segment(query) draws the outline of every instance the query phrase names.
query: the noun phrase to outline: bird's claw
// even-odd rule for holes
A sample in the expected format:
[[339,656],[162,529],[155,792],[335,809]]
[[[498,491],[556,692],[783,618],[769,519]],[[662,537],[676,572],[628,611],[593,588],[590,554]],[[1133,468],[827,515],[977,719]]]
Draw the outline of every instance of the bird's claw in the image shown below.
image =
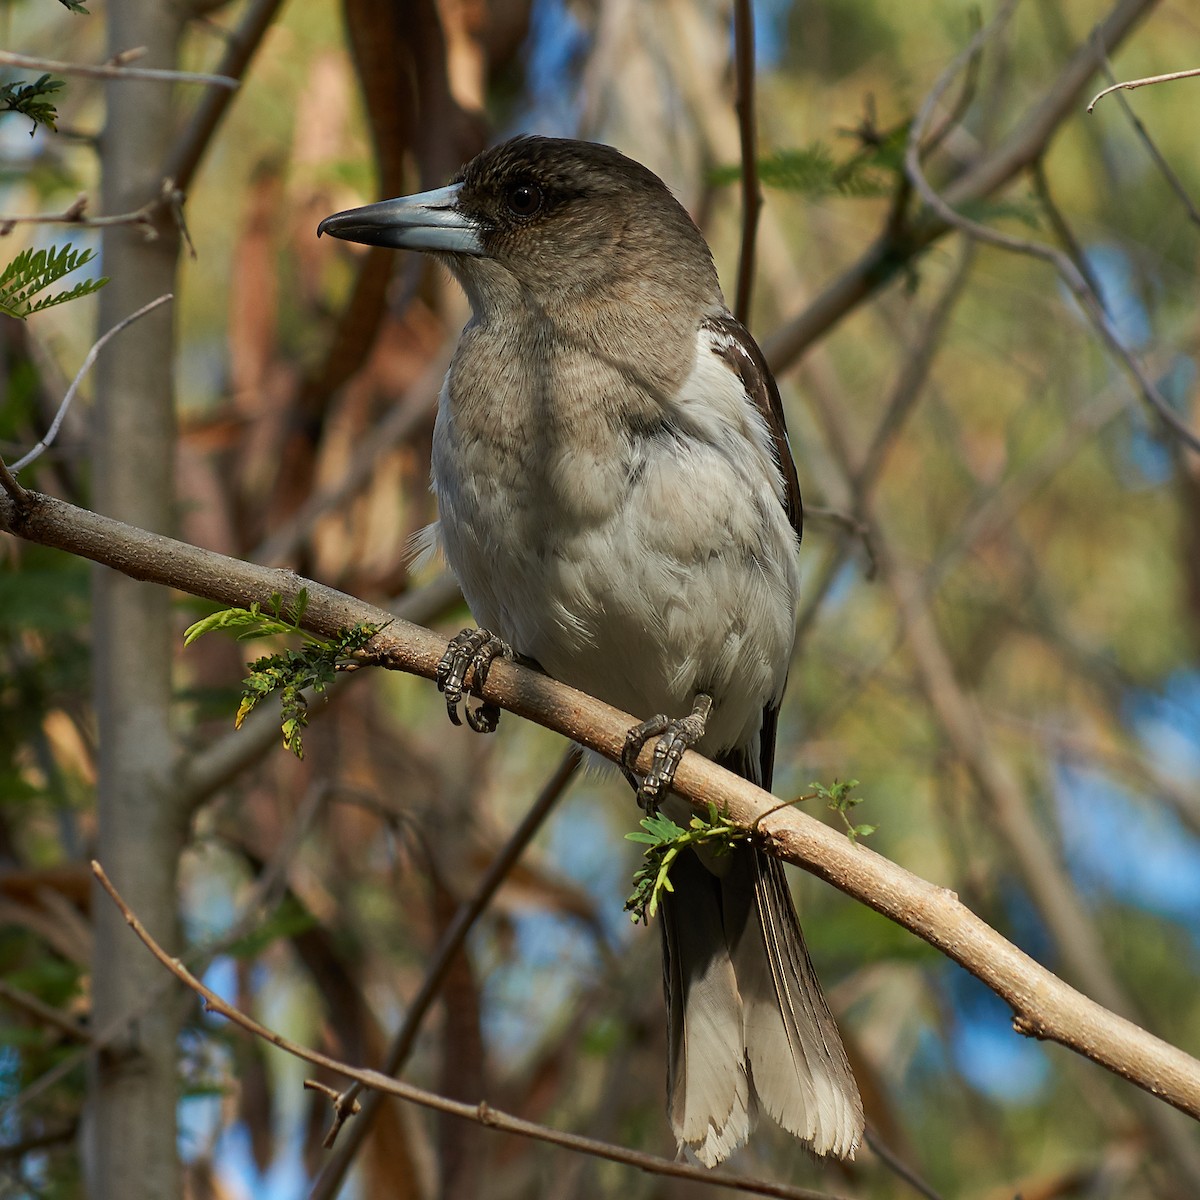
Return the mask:
[[[672,719],[660,714],[643,721],[628,731],[621,757],[621,766],[627,778],[636,791],[639,805],[647,812],[653,814],[657,811],[665,794],[670,788],[685,751],[696,744],[703,736],[713,700],[705,693],[698,693],[692,711],[687,717]],[[653,738],[657,738],[650,770],[644,778],[639,778],[635,768],[642,749]]]
[[[445,698],[449,720],[456,725],[462,725],[458,710],[460,703],[468,725],[476,732],[491,733],[497,728],[501,709],[495,704],[482,698],[481,693],[492,663],[498,657],[513,657],[511,646],[487,630],[466,628],[451,640],[437,668],[436,683]],[[475,709],[471,709],[464,700],[468,692],[478,697],[482,703]]]

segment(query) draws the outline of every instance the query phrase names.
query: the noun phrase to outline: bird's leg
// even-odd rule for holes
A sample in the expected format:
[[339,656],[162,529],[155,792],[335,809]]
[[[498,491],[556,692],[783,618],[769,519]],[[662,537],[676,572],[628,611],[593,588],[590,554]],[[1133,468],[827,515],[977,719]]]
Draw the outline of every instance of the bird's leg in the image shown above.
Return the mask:
[[[453,724],[461,725],[457,707],[461,702],[468,725],[478,733],[491,733],[497,728],[500,714],[499,706],[483,700],[481,693],[492,663],[498,657],[514,657],[511,646],[487,630],[466,628],[451,640],[436,672],[437,686],[445,697],[448,715]],[[470,690],[483,701],[477,709],[471,710],[464,700],[468,673],[470,677]]]
[[[627,778],[636,790],[639,805],[648,812],[656,812],[665,792],[670,788],[684,752],[702,739],[713,704],[712,696],[702,692],[696,695],[691,713],[685,718],[670,719],[660,714],[645,720],[628,731],[620,763]],[[640,783],[634,767],[642,749],[651,738],[657,738],[650,771]]]

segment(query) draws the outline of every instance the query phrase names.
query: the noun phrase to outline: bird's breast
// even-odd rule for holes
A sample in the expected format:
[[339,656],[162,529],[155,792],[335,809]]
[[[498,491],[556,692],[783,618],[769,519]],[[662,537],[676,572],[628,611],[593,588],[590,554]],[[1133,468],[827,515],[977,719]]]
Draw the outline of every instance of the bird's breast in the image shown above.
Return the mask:
[[[698,361],[696,386],[671,397],[655,397],[603,363],[492,362],[490,375],[457,356],[440,400],[433,447],[434,485],[439,504],[443,547],[477,621],[505,638],[555,676],[633,713],[686,713],[698,689],[714,694],[713,749],[727,748],[754,734],[762,707],[781,693],[791,646],[797,586],[794,536],[777,497],[778,478],[759,440],[743,427],[732,375],[709,353]],[[704,402],[695,390],[717,393]]]

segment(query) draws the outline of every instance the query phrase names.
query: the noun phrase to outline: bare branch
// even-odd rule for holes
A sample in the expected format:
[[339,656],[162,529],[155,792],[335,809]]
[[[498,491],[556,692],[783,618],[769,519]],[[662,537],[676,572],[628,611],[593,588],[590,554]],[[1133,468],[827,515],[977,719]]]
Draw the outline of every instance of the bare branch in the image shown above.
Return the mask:
[[[1124,113],[1164,178],[1184,206],[1192,222],[1200,225],[1200,212],[1189,196],[1182,182],[1151,137],[1144,124],[1135,112],[1132,106],[1118,90],[1117,98]],[[1109,79],[1116,81],[1110,63],[1101,46],[1103,70]],[[1163,76],[1140,81],[1134,84],[1116,84],[1117,89],[1156,82],[1174,77]],[[1091,112],[1096,100],[1087,109]],[[1200,72],[1187,72],[1183,74],[1196,74]]]
[[1143,396],[1164,424],[1194,453],[1200,454],[1200,437],[1179,418],[1135,356],[1125,345],[1099,300],[1071,258],[1055,247],[1006,234],[962,215],[929,184],[920,162],[920,142],[938,101],[974,51],[976,43],[992,35],[1007,17],[1013,6],[1011,2],[1003,7],[993,23],[976,35],[967,49],[946,69],[930,91],[911,127],[905,158],[906,173],[925,202],[947,226],[963,230],[985,243],[1047,262],[1055,268],[1112,354],[1119,359],[1136,382]]
[[[448,971],[474,925],[562,795],[583,759],[579,746],[571,746],[530,809],[491,864],[472,897],[461,906],[440,940],[418,992],[408,1006],[405,1018],[388,1051],[383,1069],[388,1076],[397,1076],[407,1060],[424,1017],[443,986]],[[335,1157],[326,1164],[309,1194],[308,1200],[335,1200],[346,1172],[370,1129],[382,1095],[376,1091],[361,1105],[362,1113],[343,1140]],[[332,1147],[345,1120],[360,1109],[356,1097],[363,1087],[358,1082],[334,1099],[334,1121],[323,1143],[327,1149]]]
[[150,217],[161,201],[156,199],[131,212],[90,218],[85,215],[89,199],[86,193],[82,193],[64,211],[52,213],[0,215],[0,236],[7,236],[17,224],[70,224],[88,228],[95,228],[125,224],[146,226],[152,229]]
[[84,1025],[72,1019],[59,1009],[42,1001],[37,997],[6,981],[0,979],[0,998],[23,1010],[40,1022],[50,1026],[72,1039],[87,1043],[90,1039],[90,1033]]
[[233,89],[241,87],[238,80],[221,75],[152,68],[142,68],[120,65],[120,61],[127,61],[133,50],[117,56],[118,62],[96,65],[73,63],[27,56],[0,50],[0,65],[21,69],[36,70],[61,74],[72,74],[90,78],[159,81],[170,83],[194,83]]
[[45,436],[28,452],[12,466],[14,474],[37,459],[52,443],[56,436],[83,379],[106,344],[114,337],[139,319],[173,298],[173,293],[165,293],[140,308],[103,334],[93,345],[85,357],[84,361],[67,391]]
[[755,103],[755,50],[752,0],[734,0],[734,24],[736,91],[736,106],[740,141],[742,209],[741,240],[735,298],[734,315],[744,324],[748,324],[755,263],[755,252],[758,221],[762,206],[762,196],[758,178]]
[[1113,92],[1124,90],[1132,90],[1143,87],[1176,80],[1200,76],[1200,67],[1176,72],[1128,81],[1117,82],[1096,94],[1087,107],[1087,112],[1091,113],[1100,99]]
[[[182,963],[162,949],[122,898],[98,862],[92,861],[92,871],[137,936],[163,967],[204,1000],[205,1010],[220,1015],[255,1036],[297,1058],[354,1081],[367,1088],[437,1111],[497,1129],[637,1168],[651,1174],[692,1180],[712,1186],[789,1200],[835,1200],[830,1194],[747,1177],[713,1173],[709,1170],[626,1149],[613,1144],[557,1130],[507,1114],[482,1101],[474,1105],[460,1102],[394,1079],[378,1071],[357,1068],[289,1040],[229,1004],[199,980]],[[317,1084],[314,1090],[327,1092],[326,1086]]]
[[[1200,1118],[1200,1062],[1076,991],[994,931],[946,890],[923,880],[805,814],[780,806],[775,798],[690,751],[679,766],[674,790],[704,811],[711,802],[741,824],[761,829],[772,852],[806,869],[916,934],[975,975],[1013,1007],[1017,1032],[1065,1045],[1194,1117]],[[24,513],[8,498],[0,497],[0,516],[17,535],[107,564],[133,577],[175,587],[225,604],[267,603],[276,592],[288,603],[304,586],[309,598],[303,626],[327,637],[361,621],[386,625],[372,644],[381,664],[433,679],[447,642],[433,633],[391,618],[382,610],[290,572],[260,568],[94,514],[37,493],[28,493],[32,501]],[[496,661],[482,691],[484,699],[559,732],[618,762],[634,718],[517,663]],[[647,767],[653,751],[649,746],[642,754]]]
[[[793,364],[806,348],[885,284],[897,277],[907,263],[946,232],[950,225],[934,216],[910,226],[890,216],[881,235],[858,260],[809,303],[805,310],[763,342],[763,351],[776,373]],[[996,150],[977,162],[945,190],[951,205],[960,205],[989,196],[1007,184],[1039,158],[1064,120],[1075,113],[1079,95],[1096,69],[1096,50],[1091,43],[1082,44]],[[1157,0],[1117,0],[1108,16],[1096,28],[1094,38],[1101,44],[1115,49],[1154,5]]]

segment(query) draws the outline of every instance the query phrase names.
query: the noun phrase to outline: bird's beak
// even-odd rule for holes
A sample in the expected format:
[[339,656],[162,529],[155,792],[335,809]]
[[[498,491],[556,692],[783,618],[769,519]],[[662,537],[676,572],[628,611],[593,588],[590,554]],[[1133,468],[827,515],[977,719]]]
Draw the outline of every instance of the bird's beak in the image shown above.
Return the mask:
[[484,253],[478,223],[462,212],[457,203],[460,186],[456,184],[424,193],[393,199],[341,212],[325,218],[318,226],[318,237],[326,233],[341,239],[377,246],[480,256]]

